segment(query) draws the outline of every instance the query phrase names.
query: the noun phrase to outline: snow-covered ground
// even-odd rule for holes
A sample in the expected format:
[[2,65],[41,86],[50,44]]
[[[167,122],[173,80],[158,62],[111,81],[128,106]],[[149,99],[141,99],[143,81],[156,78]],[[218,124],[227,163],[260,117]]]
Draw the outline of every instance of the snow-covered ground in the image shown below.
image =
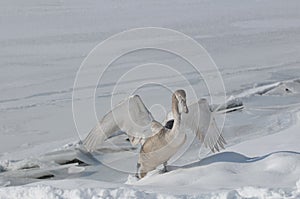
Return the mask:
[[[24,0],[0,1],[0,137],[0,198],[107,198],[111,197],[130,198],[170,198],[174,197],[191,198],[300,198],[300,69],[300,2],[296,0],[256,0],[242,1],[238,0],[180,1],[126,1],[70,1],[48,0],[44,1]],[[79,139],[73,120],[72,111],[72,89],[77,70],[85,57],[97,44],[112,35],[127,29],[146,26],[155,26],[175,29],[192,37],[205,47],[218,66],[224,82],[227,96],[239,99],[244,103],[244,110],[227,113],[223,134],[228,142],[226,150],[219,153],[206,155],[199,160],[199,143],[195,141],[184,155],[170,165],[170,172],[161,175],[156,170],[137,183],[131,176],[136,164],[136,153],[120,150],[108,150],[91,155],[74,148]],[[110,94],[116,81],[133,66],[150,62],[172,65],[184,74],[203,97],[209,97],[204,81],[190,72],[187,64],[165,53],[153,51],[133,53],[119,60],[111,66],[96,93],[96,107],[99,118],[109,110]],[[138,91],[148,107],[158,103],[163,104],[169,110],[169,101],[162,89],[152,86]],[[161,76],[172,89],[186,87],[171,76]],[[83,125],[81,130],[87,133],[96,124],[88,118],[82,118]],[[113,138],[113,142],[127,149],[131,149],[124,136]],[[83,97],[78,99],[84,111],[84,105],[89,100]],[[124,92],[133,85],[128,82],[121,86]],[[95,89],[95,85],[84,88],[88,91]],[[67,161],[78,159],[84,163],[80,163]],[[164,114],[156,117],[164,118]],[[153,91],[155,96],[148,94]]]

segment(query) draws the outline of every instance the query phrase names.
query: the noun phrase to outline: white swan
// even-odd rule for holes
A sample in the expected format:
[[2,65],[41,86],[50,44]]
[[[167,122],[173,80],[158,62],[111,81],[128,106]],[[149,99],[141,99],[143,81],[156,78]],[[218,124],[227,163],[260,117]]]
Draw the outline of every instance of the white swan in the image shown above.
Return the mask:
[[[189,130],[193,131],[204,145],[210,148],[212,152],[219,151],[219,148],[224,148],[225,141],[220,132],[216,124],[213,113],[210,109],[208,102],[204,99],[202,99],[197,102],[187,106],[185,92],[182,90],[177,90],[172,97],[172,109],[174,124],[170,123],[164,126],[155,120],[142,101],[140,97],[136,95],[130,97],[118,105],[111,111],[103,117],[101,121],[97,125],[88,135],[83,144],[87,150],[92,151],[102,144],[105,140],[107,138],[117,131],[121,130],[127,133],[133,146],[139,143],[143,145],[142,146],[138,164],[139,177],[144,177],[146,173],[154,169],[161,164],[165,164],[177,151],[184,142],[186,138],[184,131]],[[181,114],[182,112],[186,112],[186,114]],[[171,130],[166,127],[170,126]],[[151,159],[148,161],[145,159]]]
[[184,90],[177,90],[172,96],[172,111],[174,118],[174,123],[171,129],[167,128],[163,126],[159,123],[155,121],[152,122],[152,130],[154,135],[146,139],[141,148],[138,161],[138,170],[137,177],[142,178],[150,171],[154,170],[158,166],[162,164],[166,167],[168,161],[178,150],[184,143],[186,139],[186,133],[182,132],[180,127],[181,123],[181,113],[188,113],[188,108],[186,104],[186,94]]

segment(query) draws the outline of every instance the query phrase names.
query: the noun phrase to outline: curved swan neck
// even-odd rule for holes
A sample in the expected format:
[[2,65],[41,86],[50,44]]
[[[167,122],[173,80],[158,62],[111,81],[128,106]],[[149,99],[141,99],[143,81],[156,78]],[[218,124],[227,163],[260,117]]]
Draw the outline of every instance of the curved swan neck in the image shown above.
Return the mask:
[[180,126],[181,114],[179,112],[178,102],[179,104],[179,102],[175,94],[173,94],[172,97],[172,111],[174,119],[174,124],[172,129],[180,128],[178,127]]

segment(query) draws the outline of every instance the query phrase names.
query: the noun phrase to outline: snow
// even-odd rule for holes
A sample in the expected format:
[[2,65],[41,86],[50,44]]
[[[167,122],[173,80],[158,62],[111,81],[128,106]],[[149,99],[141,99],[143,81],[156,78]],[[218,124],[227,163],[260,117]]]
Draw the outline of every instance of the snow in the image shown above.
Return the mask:
[[[0,173],[0,198],[33,198],[37,196],[41,198],[103,198],[107,197],[130,198],[212,198],[296,198],[300,197],[300,147],[299,143],[300,113],[300,106],[293,106],[292,111],[288,109],[292,116],[287,120],[288,127],[281,128],[281,122],[274,123],[267,133],[250,135],[245,134],[239,135],[239,140],[226,132],[236,126],[241,127],[246,124],[232,124],[232,118],[236,123],[235,115],[245,114],[239,120],[243,120],[252,110],[245,102],[245,109],[234,112],[228,113],[229,120],[224,128],[224,135],[227,136],[228,146],[226,150],[214,155],[210,154],[199,160],[197,155],[199,150],[199,146],[197,141],[177,160],[168,167],[169,172],[162,174],[157,170],[150,173],[144,178],[137,181],[130,172],[134,172],[136,160],[136,155],[122,150],[130,146],[123,134],[111,138],[111,142],[106,143],[102,152],[91,155],[83,151],[73,149],[78,143],[71,143],[54,151],[35,158],[27,158],[19,161],[13,160],[5,160],[1,162],[2,173]],[[262,88],[257,88],[256,92],[244,91],[249,94],[240,100],[247,102],[247,100],[257,100],[256,105],[264,97],[261,93]],[[267,115],[261,114],[266,110],[262,109],[260,117],[255,117],[255,122],[264,118],[263,124],[275,115]],[[277,120],[286,120],[280,116],[286,113],[286,109],[275,108],[275,112],[279,112]],[[81,166],[77,163],[63,163],[76,158],[90,166]],[[38,178],[51,174],[53,179],[40,180]],[[270,91],[276,90],[286,82],[276,84]],[[289,93],[281,95],[288,100],[294,97]],[[256,133],[256,128],[252,128],[248,132]],[[274,106],[271,110],[267,109],[268,114],[273,111]],[[132,167],[131,171],[125,170]],[[121,146],[121,150],[115,146]],[[295,81],[295,86],[299,83]]]
[[[169,198],[167,199],[176,198],[224,198],[264,198],[268,199],[275,198],[298,198],[300,195],[300,191],[299,186],[292,188],[288,191],[278,188],[273,188],[245,187],[235,190],[204,193],[201,195],[180,195],[175,197],[171,194],[154,193],[154,192],[149,193],[133,188],[129,188],[125,186],[117,187],[110,187],[97,181],[91,181],[79,180],[73,181],[67,180],[63,180],[58,182],[54,185],[50,183],[41,183],[23,186],[21,187],[10,187],[0,191],[0,198],[16,198],[36,198],[37,196],[42,199],[47,198],[51,199],[64,198],[75,198],[73,199],[82,198],[145,198],[149,199],[156,198]],[[83,187],[81,188],[72,188],[66,187],[66,184],[76,187]],[[300,179],[298,183],[300,183]]]
[[[126,3],[117,1],[57,1],[49,0],[41,1],[31,0],[25,1],[14,0],[0,2],[0,93],[0,198],[174,198],[300,198],[300,100],[300,24],[299,1],[265,0],[191,1],[187,2],[177,1],[172,2],[160,1],[143,2],[131,0]],[[146,26],[156,26],[175,29],[189,35],[205,47],[218,66],[223,79],[229,100],[243,103],[243,109],[227,113],[224,127],[220,124],[224,136],[228,143],[225,150],[215,154],[199,150],[201,145],[190,136],[191,146],[171,161],[167,173],[160,174],[159,169],[148,174],[144,179],[137,181],[133,176],[136,169],[137,149],[130,146],[124,135],[113,137],[97,153],[89,154],[77,148],[79,141],[72,115],[72,89],[76,73],[82,61],[94,46],[110,36],[124,30]],[[115,82],[134,66],[147,63],[158,63],[172,66],[182,74],[196,89],[197,94],[209,99],[209,94],[203,78],[193,73],[185,62],[169,54],[150,50],[130,54],[112,64],[102,80],[103,86],[96,89],[96,102],[97,114],[100,119],[110,108],[110,97]],[[153,85],[136,90],[148,108],[154,111],[156,118],[163,119],[169,111],[170,103],[170,93],[158,86]],[[156,76],[151,73],[148,77],[154,82],[161,80],[172,89],[188,88],[185,82],[167,73]],[[138,83],[124,80],[119,89],[116,97],[121,98]],[[82,132],[88,133],[95,124],[90,118],[86,118],[82,115]],[[80,110],[84,111],[89,100],[83,96],[75,100],[80,104]],[[95,85],[88,85],[82,91],[87,92],[94,90]],[[92,69],[83,76],[88,79],[96,70]]]

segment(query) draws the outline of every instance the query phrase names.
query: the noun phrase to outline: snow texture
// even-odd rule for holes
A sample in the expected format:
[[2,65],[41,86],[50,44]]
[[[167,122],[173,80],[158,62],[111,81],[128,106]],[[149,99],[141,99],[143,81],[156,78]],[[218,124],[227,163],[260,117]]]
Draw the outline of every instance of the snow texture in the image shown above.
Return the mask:
[[[146,2],[131,0],[125,3],[118,1],[57,1],[49,0],[41,1],[31,0],[25,1],[14,0],[0,2],[0,22],[1,26],[0,45],[0,198],[163,198],[226,198],[230,199],[249,198],[300,198],[300,102],[300,16],[298,0],[256,0],[242,1],[238,0],[218,1],[152,1]],[[189,134],[187,138],[191,144],[186,151],[182,151],[173,158],[168,166],[169,172],[161,174],[158,168],[139,181],[133,177],[136,167],[138,148],[134,148],[126,140],[126,136],[119,132],[105,143],[97,152],[90,154],[80,149],[80,139],[76,131],[72,115],[72,89],[77,70],[89,51],[100,42],[114,34],[131,28],[153,26],[170,28],[180,31],[190,36],[205,47],[218,66],[225,85],[228,103],[220,107],[220,116],[225,108],[234,108],[232,112],[227,112],[224,127],[220,124],[224,137],[228,144],[225,150],[215,154],[204,151],[199,152],[200,144]],[[103,86],[95,90],[97,113],[99,119],[111,109],[110,103],[111,93],[117,80],[133,67],[144,63],[155,62],[172,66],[187,78],[189,83],[196,87],[195,93],[204,98],[210,98],[204,79],[193,72],[188,64],[177,57],[166,53],[149,50],[130,54],[113,63],[101,80]],[[162,122],[170,108],[170,94],[154,86],[137,91],[155,118]],[[178,81],[178,77],[162,74],[148,77],[153,83],[161,79],[165,85],[174,90],[188,88],[185,82]],[[116,96],[121,99],[125,98],[126,91],[132,89],[141,80],[138,76],[135,81],[125,81]],[[79,119],[83,125],[79,131],[88,133],[96,124],[83,114]],[[86,110],[88,99],[83,96],[77,99],[82,111]],[[83,88],[83,92],[93,92],[96,85],[88,85]],[[87,79],[98,69],[94,68],[83,75]],[[166,110],[151,108],[160,103]],[[191,95],[187,92],[188,102],[192,102]],[[208,72],[211,78],[216,77]],[[242,107],[235,111],[236,106]],[[219,107],[214,104],[212,108]]]

